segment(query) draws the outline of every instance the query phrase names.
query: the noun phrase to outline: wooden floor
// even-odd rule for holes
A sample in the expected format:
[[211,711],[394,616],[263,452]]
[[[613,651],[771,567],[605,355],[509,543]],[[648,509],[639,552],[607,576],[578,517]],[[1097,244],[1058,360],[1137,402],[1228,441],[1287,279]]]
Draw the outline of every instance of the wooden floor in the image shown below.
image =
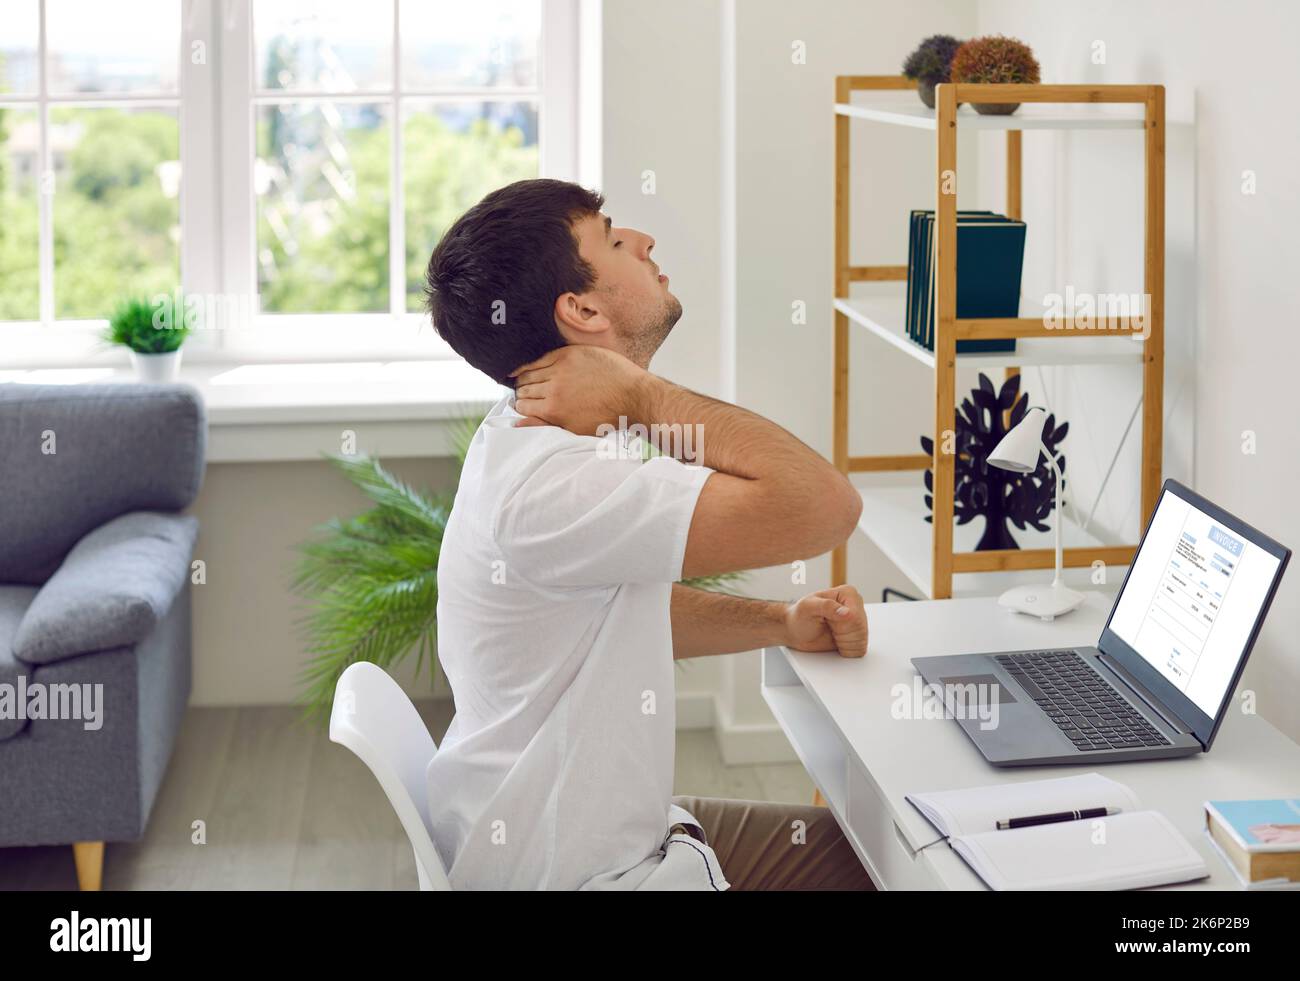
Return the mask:
[[[142,842],[106,845],[103,884],[105,890],[160,889],[417,889],[417,879],[411,849],[389,803],[365,766],[348,751],[328,741],[325,723],[304,724],[294,708],[190,709]],[[678,732],[675,793],[805,803],[812,800],[813,785],[800,764],[726,766],[721,762],[711,729]],[[71,846],[0,849],[0,890],[76,889]],[[452,716],[450,701],[420,702],[420,711],[439,742]],[[195,822],[203,821],[207,844],[193,844]]]

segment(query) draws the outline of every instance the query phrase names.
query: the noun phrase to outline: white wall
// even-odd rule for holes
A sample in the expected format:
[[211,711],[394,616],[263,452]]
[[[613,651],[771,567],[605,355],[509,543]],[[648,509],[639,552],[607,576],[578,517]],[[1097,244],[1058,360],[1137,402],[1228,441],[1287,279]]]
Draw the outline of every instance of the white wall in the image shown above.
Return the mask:
[[[605,0],[603,15],[603,187],[607,212],[615,223],[644,230],[656,238],[655,255],[682,304],[684,315],[655,359],[654,370],[689,388],[717,397],[725,397],[722,279],[726,268],[720,251],[722,182],[720,126],[722,109],[719,56],[722,40],[722,22],[716,0],[670,0],[649,4],[628,0]],[[718,658],[685,663],[678,671],[679,724],[711,723],[714,695],[725,687]],[[646,193],[646,171],[653,171],[654,193]]]
[[[922,37],[936,33],[969,34],[974,26],[974,5],[957,0],[899,3],[816,0],[795,4],[772,0],[739,0],[736,5],[737,402],[774,420],[827,457],[831,451],[833,308],[833,78],[840,74],[897,74],[906,55]],[[906,212],[933,201],[933,136],[923,131],[856,124],[851,129],[853,264],[906,262]],[[856,334],[851,339],[850,454],[920,452],[918,440],[932,414],[933,372]],[[759,692],[759,658],[753,654],[731,657],[732,677],[723,705],[730,722],[744,731],[771,719]],[[863,536],[854,536],[849,549],[849,578],[871,602],[879,600],[882,585],[905,587],[907,583]],[[805,586],[791,582],[790,569],[772,569],[753,577],[755,593],[787,599],[829,585],[829,560],[810,563]],[[792,302],[806,302],[806,325],[792,324]],[[793,62],[794,43],[802,42],[806,63]],[[962,145],[975,175],[978,164],[965,141]]]
[[[721,180],[720,151],[721,76],[717,68],[722,30],[716,0],[670,0],[648,4],[631,0],[606,0],[604,11],[603,191],[607,197],[606,211],[616,223],[645,230],[655,238],[655,258],[672,281],[672,289],[682,302],[684,314],[656,359],[654,369],[695,390],[716,396],[722,383],[719,324],[721,303],[718,285],[723,269],[719,248]],[[653,172],[654,193],[646,193],[647,172]]]
[[[604,186],[610,214],[656,235],[658,256],[684,305],[685,316],[654,363],[655,371],[698,390],[728,398],[773,419],[823,453],[830,452],[833,77],[841,73],[895,73],[916,40],[934,31],[970,32],[975,8],[959,1],[899,4],[757,0],[680,0],[648,6],[626,0],[606,0],[604,7]],[[927,201],[932,195],[931,176],[922,165],[932,150],[923,133],[854,131],[857,160],[871,157],[870,138],[881,148],[872,173],[891,194],[873,195],[864,179],[854,195],[855,262],[901,262],[907,245],[898,200]],[[855,393],[852,453],[912,451],[925,422],[931,380],[921,366],[882,358],[859,343],[853,371],[864,387]],[[723,754],[734,760],[789,756],[760,694],[757,654],[700,661],[679,677],[679,690],[716,697]],[[826,584],[829,562],[812,562],[805,586],[792,583],[789,568],[751,573],[746,588],[751,594],[787,599]],[[883,584],[902,585],[873,547],[859,538],[850,556],[853,581],[876,598]],[[641,194],[641,172],[656,170],[657,194]],[[792,302],[807,304],[806,325],[791,324]],[[804,64],[791,59],[801,41]]]
[[[1259,0],[1236,2],[1145,0],[1138,2],[980,0],[979,31],[1016,35],[1035,48],[1047,82],[1139,82],[1165,85],[1170,136],[1167,292],[1169,346],[1187,357],[1187,371],[1168,375],[1166,475],[1177,476],[1187,468],[1198,491],[1293,548],[1300,542],[1300,517],[1293,497],[1300,472],[1296,447],[1295,366],[1300,358],[1300,281],[1294,271],[1300,211],[1295,169],[1300,160],[1300,129],[1284,98],[1300,77],[1292,50],[1300,29],[1300,6]],[[1032,267],[1036,284],[1097,283],[1094,289],[1118,288],[1141,267],[1127,243],[1133,229],[1118,208],[1141,207],[1133,188],[1133,153],[1114,135],[1107,140],[1075,139],[1053,161],[1051,146],[1039,145],[1038,164],[1067,169],[1069,196],[1061,200],[1049,183],[1031,180],[1033,135],[1026,137],[1025,212],[1032,230],[1035,214],[1052,215],[1055,202],[1072,229],[1055,239],[1055,268]],[[1293,640],[1300,631],[1300,577],[1293,569],[1285,578],[1242,684],[1258,693],[1260,713],[1300,740],[1300,655]],[[1060,380],[1064,415],[1089,420],[1089,426],[1071,431],[1077,492],[1092,477],[1087,468],[1109,454],[1118,411],[1126,417],[1135,381],[1095,371]],[[1099,512],[1111,528],[1133,530],[1138,523],[1132,456],[1117,471]],[[1242,194],[1244,170],[1256,172],[1257,194]],[[1242,454],[1245,430],[1256,433],[1257,453]],[[1091,63],[1095,41],[1105,45],[1106,64]]]
[[[191,702],[196,705],[289,704],[301,691],[299,673],[305,662],[301,620],[308,608],[288,589],[301,544],[312,537],[314,528],[332,518],[356,515],[369,503],[332,465],[322,462],[209,464],[202,490],[189,512],[200,520],[200,532],[194,555],[206,564],[206,583],[193,587],[193,688]],[[389,469],[414,486],[436,491],[454,488],[455,464],[449,459],[384,460]],[[416,677],[413,658],[392,673],[415,695],[428,695],[434,690],[427,668]],[[445,681],[440,681],[439,693],[446,693]]]

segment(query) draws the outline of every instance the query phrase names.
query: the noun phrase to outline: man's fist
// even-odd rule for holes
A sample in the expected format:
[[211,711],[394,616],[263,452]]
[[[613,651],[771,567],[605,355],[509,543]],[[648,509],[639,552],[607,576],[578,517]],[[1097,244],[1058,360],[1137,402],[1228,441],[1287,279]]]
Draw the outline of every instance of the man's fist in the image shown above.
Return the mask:
[[602,424],[618,426],[621,415],[633,423],[642,412],[644,391],[653,381],[653,376],[625,357],[611,350],[590,345],[569,345],[555,350],[511,373],[516,380],[516,410],[526,417],[518,425],[556,425],[579,435],[595,435]]
[[787,606],[785,646],[797,650],[811,652],[835,651],[842,657],[859,658],[866,653],[868,641],[868,625],[862,598],[854,586],[843,585],[813,593]]

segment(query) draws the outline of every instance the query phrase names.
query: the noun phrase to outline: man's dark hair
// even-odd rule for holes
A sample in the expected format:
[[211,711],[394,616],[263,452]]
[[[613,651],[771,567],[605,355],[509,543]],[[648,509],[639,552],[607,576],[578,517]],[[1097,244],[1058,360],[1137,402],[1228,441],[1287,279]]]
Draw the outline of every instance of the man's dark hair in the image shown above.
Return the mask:
[[514,387],[507,373],[566,343],[554,322],[555,299],[566,292],[586,292],[595,282],[595,270],[580,256],[573,223],[585,216],[599,214],[604,203],[602,195],[572,183],[549,179],[521,180],[491,192],[450,226],[432,253],[426,273],[426,305],[438,334],[466,361],[499,382]]

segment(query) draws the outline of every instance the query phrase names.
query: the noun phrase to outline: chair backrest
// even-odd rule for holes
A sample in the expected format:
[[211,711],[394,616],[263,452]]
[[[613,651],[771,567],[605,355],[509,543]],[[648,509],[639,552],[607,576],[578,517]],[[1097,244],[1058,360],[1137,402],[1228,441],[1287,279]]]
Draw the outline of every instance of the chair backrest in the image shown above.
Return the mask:
[[426,770],[438,747],[406,693],[379,666],[369,662],[357,662],[345,669],[336,686],[329,728],[330,739],[348,748],[370,768],[389,799],[409,839],[415,855],[421,890],[451,890],[446,871],[433,843],[428,815]]

